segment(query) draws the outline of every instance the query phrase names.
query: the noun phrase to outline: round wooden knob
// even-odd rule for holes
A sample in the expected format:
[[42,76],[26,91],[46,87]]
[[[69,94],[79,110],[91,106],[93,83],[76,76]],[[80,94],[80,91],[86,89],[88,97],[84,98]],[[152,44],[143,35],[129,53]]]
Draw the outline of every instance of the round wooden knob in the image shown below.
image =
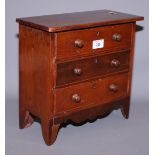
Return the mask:
[[79,94],[73,94],[72,96],[72,100],[77,103],[79,103],[81,100],[81,98]]
[[75,41],[75,47],[82,48],[84,45],[84,41],[79,39],[78,39],[76,40]]
[[114,84],[110,84],[112,85],[109,85],[109,90],[115,92],[119,91],[118,90],[118,86]]
[[74,72],[75,75],[81,75],[82,71],[82,69],[80,68],[74,68],[73,72]]
[[120,61],[116,59],[113,59],[111,62],[111,66],[115,67],[119,67],[120,65]]
[[122,35],[117,33],[115,33],[114,35],[113,33],[112,39],[115,41],[121,41],[122,39]]

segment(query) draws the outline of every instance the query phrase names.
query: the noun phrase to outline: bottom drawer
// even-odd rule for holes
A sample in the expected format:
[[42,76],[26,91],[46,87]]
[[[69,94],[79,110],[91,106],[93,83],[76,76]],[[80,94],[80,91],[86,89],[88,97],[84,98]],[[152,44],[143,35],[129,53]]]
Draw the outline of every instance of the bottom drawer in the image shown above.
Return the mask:
[[77,110],[82,109],[92,105],[100,104],[104,104],[104,103],[113,101],[124,97],[127,96],[128,80],[128,75],[126,72],[125,74],[121,74],[105,78],[87,82],[62,88],[56,89],[54,90],[55,96],[55,114],[56,114],[69,111],[79,109]]

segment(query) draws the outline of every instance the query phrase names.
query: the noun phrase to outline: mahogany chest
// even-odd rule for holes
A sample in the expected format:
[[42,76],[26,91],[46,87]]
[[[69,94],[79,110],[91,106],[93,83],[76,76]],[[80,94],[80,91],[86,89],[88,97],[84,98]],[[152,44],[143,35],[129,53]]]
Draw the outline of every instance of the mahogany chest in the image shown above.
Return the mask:
[[143,20],[143,17],[107,10],[98,10],[96,11],[92,11],[73,13],[60,14],[23,18],[18,18],[17,21],[19,24],[19,127],[24,128],[30,126],[35,118],[39,118],[41,124],[43,137],[46,144],[50,145],[55,141],[60,125],[67,121],[71,121],[78,123],[85,121],[90,121],[95,119],[99,116],[105,115],[115,109],[120,109],[124,117],[128,119],[129,113],[131,84],[132,78],[132,68],[134,52],[134,42],[136,21]]

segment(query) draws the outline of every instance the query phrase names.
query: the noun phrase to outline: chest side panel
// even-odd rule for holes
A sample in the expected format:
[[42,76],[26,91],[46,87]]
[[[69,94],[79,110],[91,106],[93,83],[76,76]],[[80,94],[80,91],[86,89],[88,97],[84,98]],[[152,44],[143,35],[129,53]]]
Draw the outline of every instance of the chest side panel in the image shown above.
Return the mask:
[[51,91],[52,90],[52,86],[54,83],[54,79],[52,75],[53,66],[52,61],[53,53],[53,41],[54,39],[51,40],[51,35],[47,32],[46,32],[25,26],[21,25],[19,27],[19,41],[19,75],[19,92],[20,96],[19,100],[21,106],[25,106],[28,111],[35,115],[48,117],[52,115],[53,111],[53,105],[52,103],[53,95]]

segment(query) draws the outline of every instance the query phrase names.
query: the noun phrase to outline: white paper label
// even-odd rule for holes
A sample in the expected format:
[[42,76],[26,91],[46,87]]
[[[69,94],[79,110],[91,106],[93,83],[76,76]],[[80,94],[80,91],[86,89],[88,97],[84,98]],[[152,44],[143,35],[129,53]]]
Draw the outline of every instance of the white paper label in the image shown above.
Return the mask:
[[92,49],[94,49],[103,48],[104,46],[104,39],[99,39],[101,40],[94,40],[92,44]]

